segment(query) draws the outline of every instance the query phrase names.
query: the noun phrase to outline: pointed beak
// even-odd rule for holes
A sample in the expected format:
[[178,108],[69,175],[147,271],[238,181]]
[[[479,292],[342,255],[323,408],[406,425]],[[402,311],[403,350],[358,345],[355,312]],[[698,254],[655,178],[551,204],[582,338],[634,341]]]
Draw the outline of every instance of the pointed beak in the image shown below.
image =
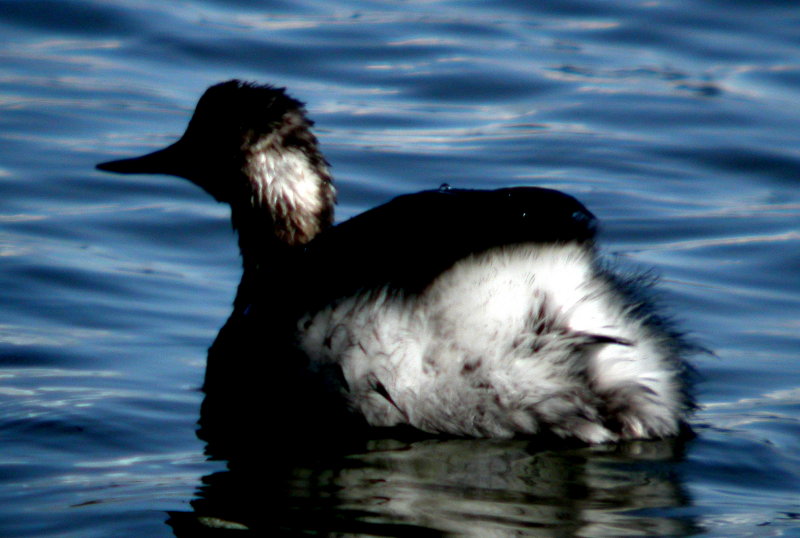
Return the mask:
[[215,170],[213,161],[203,160],[206,153],[197,150],[195,145],[183,138],[165,148],[139,157],[104,162],[96,165],[97,169],[104,171],[123,174],[160,174],[177,176],[187,179],[210,194],[218,201],[227,201],[229,193],[225,189],[225,184],[214,181],[218,175]]
[[162,174],[184,176],[182,172],[186,161],[182,145],[177,142],[165,148],[139,157],[104,162],[96,165],[98,170],[124,174]]

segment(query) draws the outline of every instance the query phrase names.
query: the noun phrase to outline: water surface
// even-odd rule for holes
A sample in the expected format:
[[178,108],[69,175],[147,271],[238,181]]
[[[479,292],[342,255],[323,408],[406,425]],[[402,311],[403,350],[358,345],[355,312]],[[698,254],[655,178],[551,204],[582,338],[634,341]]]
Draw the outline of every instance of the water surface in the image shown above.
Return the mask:
[[[0,533],[4,536],[160,536],[226,527],[284,534],[306,532],[384,535],[656,535],[775,536],[800,534],[800,194],[800,11],[793,2],[645,1],[481,2],[410,1],[288,2],[26,0],[0,2],[0,405]],[[598,447],[546,447],[523,441],[373,439],[353,446],[324,441],[292,456],[282,432],[270,429],[270,409],[253,410],[252,429],[265,434],[253,457],[232,461],[216,456],[196,434],[206,351],[227,317],[240,274],[238,254],[226,210],[187,182],[168,177],[117,177],[94,171],[94,163],[162,147],[181,133],[197,98],[209,84],[236,77],[281,85],[306,102],[338,184],[340,221],[399,194],[449,184],[470,189],[536,184],[561,189],[580,198],[603,222],[603,250],[624,265],[656,269],[667,308],[699,344],[714,352],[696,356],[701,408],[693,419],[696,438]]]

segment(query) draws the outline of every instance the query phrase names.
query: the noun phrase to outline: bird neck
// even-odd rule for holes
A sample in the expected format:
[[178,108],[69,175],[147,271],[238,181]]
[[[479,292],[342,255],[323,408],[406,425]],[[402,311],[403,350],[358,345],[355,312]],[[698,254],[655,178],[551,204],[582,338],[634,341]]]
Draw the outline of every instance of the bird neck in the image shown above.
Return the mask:
[[280,264],[290,251],[297,250],[310,241],[333,222],[335,192],[326,163],[314,145],[286,147],[285,139],[269,136],[254,145],[248,155],[242,170],[247,181],[238,182],[247,190],[240,193],[231,204],[232,225],[239,235],[239,244],[245,271],[261,271],[264,264]]
[[285,241],[283,237],[275,232],[276,228],[283,227],[281,223],[276,224],[270,212],[261,208],[232,206],[232,224],[237,234],[242,262],[242,276],[234,303],[234,313],[242,313],[251,309],[252,305],[273,304],[277,310],[283,310],[278,305],[283,304],[283,297],[293,289],[294,276],[303,251],[303,243]]

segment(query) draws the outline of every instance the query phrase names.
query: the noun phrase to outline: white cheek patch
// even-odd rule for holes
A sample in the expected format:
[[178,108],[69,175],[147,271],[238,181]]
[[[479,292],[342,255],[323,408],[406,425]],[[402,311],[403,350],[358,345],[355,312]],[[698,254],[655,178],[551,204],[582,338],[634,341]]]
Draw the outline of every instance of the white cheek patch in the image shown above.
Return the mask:
[[261,206],[272,207],[284,207],[307,208],[311,211],[318,211],[322,209],[323,203],[319,194],[319,188],[321,181],[319,174],[310,164],[307,157],[299,150],[284,149],[279,152],[269,150],[257,152],[248,164],[254,186],[255,203]]
[[329,201],[323,194],[323,189],[328,180],[320,175],[328,171],[313,166],[306,155],[299,149],[281,148],[279,152],[274,146],[272,137],[268,137],[256,146],[246,165],[245,172],[253,184],[252,206],[269,208],[277,229],[287,230],[294,235],[288,239],[293,240],[296,236],[309,240],[319,232],[319,215],[324,212]]

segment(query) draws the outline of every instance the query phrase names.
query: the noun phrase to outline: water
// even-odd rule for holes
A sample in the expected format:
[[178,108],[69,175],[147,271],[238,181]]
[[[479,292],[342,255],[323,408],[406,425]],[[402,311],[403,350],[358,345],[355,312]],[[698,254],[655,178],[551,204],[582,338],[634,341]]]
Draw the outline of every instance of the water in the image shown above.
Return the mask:
[[[222,526],[283,534],[304,532],[423,536],[430,534],[594,536],[707,534],[717,536],[800,535],[800,193],[800,9],[792,2],[699,1],[427,2],[84,1],[0,1],[0,298],[0,533],[4,536],[190,536]],[[543,448],[527,442],[376,439],[346,450],[324,441],[289,459],[279,432],[270,431],[270,410],[254,410],[253,431],[264,430],[263,450],[244,462],[220,459],[196,435],[206,350],[228,315],[239,276],[239,261],[226,210],[187,182],[167,177],[114,177],[93,170],[96,162],[156,149],[180,134],[199,94],[211,83],[235,77],[284,85],[307,104],[340,189],[340,220],[403,193],[439,186],[488,188],[527,184],[555,187],[577,196],[602,219],[604,250],[626,264],[656,268],[668,308],[697,341],[714,352],[697,356],[701,408],[692,420],[697,438],[590,448]]]

